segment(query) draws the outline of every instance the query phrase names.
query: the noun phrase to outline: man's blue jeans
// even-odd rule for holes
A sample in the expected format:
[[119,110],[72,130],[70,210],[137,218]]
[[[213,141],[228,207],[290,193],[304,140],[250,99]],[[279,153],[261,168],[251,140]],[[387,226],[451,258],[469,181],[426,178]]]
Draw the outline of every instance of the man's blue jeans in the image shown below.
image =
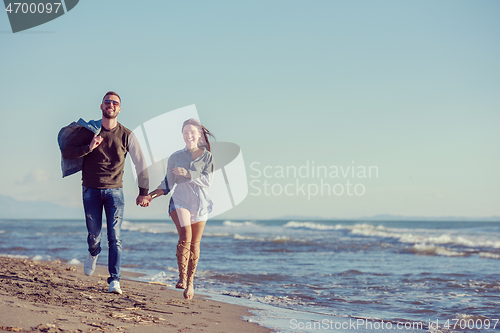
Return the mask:
[[108,244],[109,249],[108,268],[110,275],[108,279],[108,283],[114,280],[120,280],[120,270],[122,249],[121,242],[120,233],[124,209],[124,197],[122,188],[100,189],[83,186],[82,192],[84,208],[88,233],[87,239],[90,255],[95,256],[101,252],[100,240],[101,242],[102,217],[103,207],[106,215]]

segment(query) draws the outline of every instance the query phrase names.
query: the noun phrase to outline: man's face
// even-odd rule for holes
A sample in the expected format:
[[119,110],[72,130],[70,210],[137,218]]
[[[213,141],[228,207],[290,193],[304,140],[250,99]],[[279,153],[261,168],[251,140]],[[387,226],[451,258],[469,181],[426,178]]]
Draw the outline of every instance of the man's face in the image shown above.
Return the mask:
[[121,105],[120,100],[117,96],[113,95],[106,95],[101,105],[101,109],[103,114],[103,117],[110,119],[112,119],[116,118],[121,110],[120,103]]

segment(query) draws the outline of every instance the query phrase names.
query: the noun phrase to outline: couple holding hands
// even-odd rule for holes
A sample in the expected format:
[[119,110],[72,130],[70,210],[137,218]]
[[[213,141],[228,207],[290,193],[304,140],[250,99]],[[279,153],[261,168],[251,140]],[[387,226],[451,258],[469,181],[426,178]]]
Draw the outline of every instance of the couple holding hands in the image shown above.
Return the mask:
[[63,159],[83,159],[82,169],[82,195],[88,233],[87,241],[89,252],[84,265],[84,273],[89,276],[94,272],[98,256],[101,250],[102,211],[106,213],[107,233],[109,249],[108,268],[110,275],[108,279],[110,293],[122,294],[119,282],[121,277],[120,272],[122,248],[120,233],[124,207],[124,199],[122,185],[122,179],[125,157],[129,152],[135,166],[138,177],[139,194],[136,200],[137,205],[148,207],[154,198],[171,193],[169,213],[176,226],[179,237],[176,254],[179,272],[179,279],[175,288],[184,289],[184,297],[191,300],[195,294],[193,280],[200,254],[200,243],[208,215],[212,210],[212,201],[208,193],[208,187],[212,184],[213,164],[208,137],[213,135],[196,120],[192,118],[185,121],[181,130],[186,147],[173,153],[168,160],[167,170],[165,178],[157,189],[149,193],[149,179],[141,148],[133,132],[117,122],[117,117],[121,110],[121,99],[117,93],[110,91],[105,95],[101,104],[102,118],[100,132],[96,134],[84,127],[78,128],[61,146]]

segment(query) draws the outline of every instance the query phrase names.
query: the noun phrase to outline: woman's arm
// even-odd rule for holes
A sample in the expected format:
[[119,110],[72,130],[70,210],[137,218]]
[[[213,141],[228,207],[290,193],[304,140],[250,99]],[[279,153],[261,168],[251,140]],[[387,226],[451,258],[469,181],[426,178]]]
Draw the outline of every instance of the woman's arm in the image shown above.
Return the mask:
[[148,195],[144,196],[146,203],[145,205],[141,204],[142,207],[148,207],[152,200],[157,197],[162,195],[165,194],[163,190],[160,188],[157,189],[149,193]]
[[[159,195],[167,195],[172,190],[175,185],[175,176],[172,171],[172,170],[176,165],[175,161],[174,163],[174,158],[171,156],[168,160],[167,165],[167,169],[166,174],[163,180],[158,187],[158,190],[162,190],[163,193],[159,192],[156,193]],[[152,193],[155,192],[154,190]]]
[[165,193],[161,188],[157,188],[157,189],[149,193],[148,196],[152,198],[151,199],[150,201],[155,198],[159,196],[164,195]]

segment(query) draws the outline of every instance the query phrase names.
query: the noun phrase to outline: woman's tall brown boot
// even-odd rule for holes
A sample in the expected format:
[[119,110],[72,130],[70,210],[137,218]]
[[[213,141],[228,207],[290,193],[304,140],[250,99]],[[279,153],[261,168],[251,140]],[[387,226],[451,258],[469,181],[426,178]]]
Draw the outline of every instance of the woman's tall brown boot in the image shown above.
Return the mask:
[[190,248],[190,255],[188,264],[187,279],[187,285],[185,289],[184,294],[185,299],[192,299],[194,295],[194,277],[199,259],[200,253],[200,242],[192,242]]
[[179,279],[176,285],[176,288],[183,289],[187,288],[187,279],[188,263],[190,256],[190,246],[191,242],[183,241],[178,241],[176,255],[177,259],[179,274]]

